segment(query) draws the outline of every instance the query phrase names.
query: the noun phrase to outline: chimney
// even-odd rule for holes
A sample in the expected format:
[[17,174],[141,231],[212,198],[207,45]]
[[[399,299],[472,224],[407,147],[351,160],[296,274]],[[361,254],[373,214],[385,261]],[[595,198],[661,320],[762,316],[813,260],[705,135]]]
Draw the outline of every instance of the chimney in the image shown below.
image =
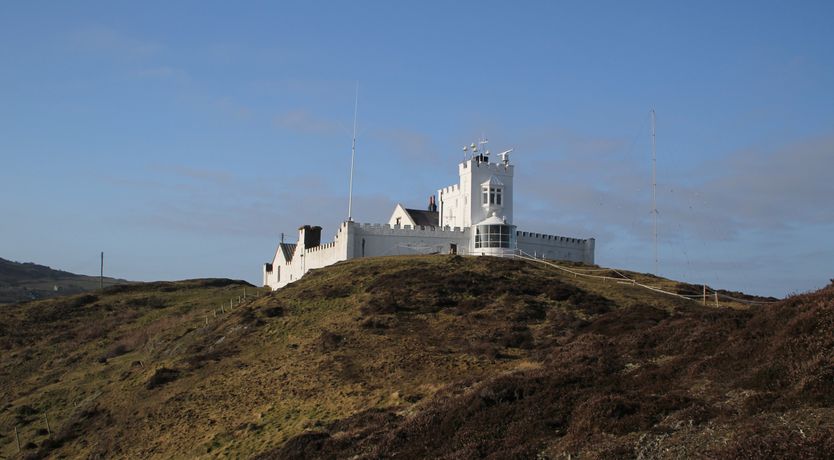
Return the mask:
[[432,212],[436,212],[437,210],[437,206],[435,202],[435,198],[433,194],[432,196],[429,197],[429,200],[428,211]]
[[319,226],[315,226],[305,225],[299,228],[299,234],[298,243],[303,245],[303,249],[315,247],[320,245],[321,237],[321,232],[322,228]]

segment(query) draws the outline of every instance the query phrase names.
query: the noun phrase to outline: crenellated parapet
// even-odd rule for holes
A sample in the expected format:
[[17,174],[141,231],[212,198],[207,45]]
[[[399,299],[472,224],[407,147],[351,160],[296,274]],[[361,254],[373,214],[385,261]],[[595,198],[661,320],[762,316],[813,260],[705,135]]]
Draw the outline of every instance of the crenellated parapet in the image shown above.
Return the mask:
[[458,184],[454,184],[440,189],[441,194],[452,194],[459,193],[460,191],[460,185]]
[[419,226],[414,228],[410,225],[397,226],[399,225],[361,223],[351,222],[354,230],[358,230],[360,234],[365,234],[410,237],[441,237],[447,235],[453,238],[459,238],[467,233],[468,229],[457,227],[445,227]]
[[562,236],[538,233],[522,231],[516,231],[517,237],[527,238],[555,243],[576,244],[580,245],[586,243],[588,239],[580,239]]

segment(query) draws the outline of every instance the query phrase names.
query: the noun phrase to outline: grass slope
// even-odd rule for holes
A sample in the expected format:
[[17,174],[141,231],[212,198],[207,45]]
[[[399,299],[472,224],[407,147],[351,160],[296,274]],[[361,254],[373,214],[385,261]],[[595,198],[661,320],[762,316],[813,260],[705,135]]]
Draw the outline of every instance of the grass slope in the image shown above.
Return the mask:
[[[213,310],[242,294],[245,283],[222,280],[198,280],[117,287],[93,294],[14,305],[0,320],[0,456],[16,453],[13,430],[17,425],[26,456],[157,458],[212,457],[259,458],[534,458],[652,458],[766,456],[822,457],[833,449],[834,420],[834,287],[755,309],[705,307],[628,285],[584,280],[526,262],[481,257],[423,256],[353,260],[313,272],[284,289],[252,299],[214,316]],[[684,291],[692,286],[632,273],[643,282]],[[49,417],[52,435],[46,435],[44,415]]]
[[[0,258],[0,305],[24,301],[49,298],[80,293],[86,291],[98,289],[100,285],[99,277],[80,275],[32,263],[23,263],[10,261]],[[106,286],[125,283],[127,281],[105,277],[102,282]]]

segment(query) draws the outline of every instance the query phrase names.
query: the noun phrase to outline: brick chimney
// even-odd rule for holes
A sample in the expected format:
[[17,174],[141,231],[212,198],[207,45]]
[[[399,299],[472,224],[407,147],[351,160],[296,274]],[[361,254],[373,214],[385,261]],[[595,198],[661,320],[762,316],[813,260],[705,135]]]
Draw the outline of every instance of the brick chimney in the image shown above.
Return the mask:
[[321,233],[322,227],[318,226],[303,225],[305,226],[299,227],[299,234],[298,243],[303,245],[302,248],[310,248],[315,247],[320,245],[321,241]]

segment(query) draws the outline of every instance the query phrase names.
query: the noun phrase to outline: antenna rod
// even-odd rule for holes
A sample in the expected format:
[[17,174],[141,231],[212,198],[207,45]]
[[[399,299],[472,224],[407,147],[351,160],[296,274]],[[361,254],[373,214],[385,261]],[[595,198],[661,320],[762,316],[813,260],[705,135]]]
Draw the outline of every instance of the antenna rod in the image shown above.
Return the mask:
[[358,105],[358,99],[359,83],[357,80],[356,86],[355,105],[353,129],[353,134],[351,158],[351,163],[349,187],[348,221],[352,221],[352,190],[355,158],[356,136]]
[[654,235],[654,274],[658,275],[658,259],[657,226],[658,212],[656,204],[656,116],[655,111],[652,107],[651,111],[652,135],[652,211],[654,219],[653,233]]

